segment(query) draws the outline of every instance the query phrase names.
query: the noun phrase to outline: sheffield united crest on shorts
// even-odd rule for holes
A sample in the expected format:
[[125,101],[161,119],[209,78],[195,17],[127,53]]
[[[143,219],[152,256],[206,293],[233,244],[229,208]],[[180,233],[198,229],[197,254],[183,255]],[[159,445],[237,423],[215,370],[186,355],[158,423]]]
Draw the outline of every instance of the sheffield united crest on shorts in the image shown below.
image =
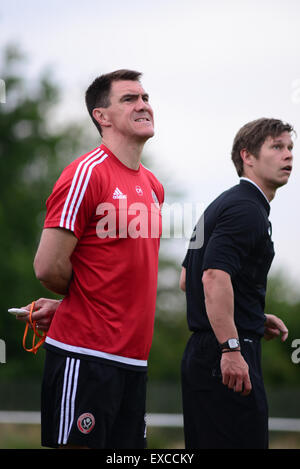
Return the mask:
[[95,420],[94,416],[90,413],[84,413],[80,415],[77,421],[77,426],[80,432],[87,434],[91,432],[95,425]]

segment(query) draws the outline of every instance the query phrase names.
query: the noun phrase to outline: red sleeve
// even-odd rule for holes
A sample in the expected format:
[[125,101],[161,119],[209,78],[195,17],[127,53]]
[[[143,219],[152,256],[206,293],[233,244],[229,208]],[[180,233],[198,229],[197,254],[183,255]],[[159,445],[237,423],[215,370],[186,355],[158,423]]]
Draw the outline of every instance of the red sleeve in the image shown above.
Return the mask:
[[95,210],[92,183],[92,173],[86,168],[77,164],[70,164],[63,172],[54,186],[53,190],[46,203],[47,210],[44,228],[51,228],[58,227],[67,229],[73,232],[79,240],[91,216]]
[[164,202],[164,188],[163,186],[158,179],[154,178],[154,181],[152,178],[152,183],[154,188],[155,194],[157,197],[159,205],[162,206]]

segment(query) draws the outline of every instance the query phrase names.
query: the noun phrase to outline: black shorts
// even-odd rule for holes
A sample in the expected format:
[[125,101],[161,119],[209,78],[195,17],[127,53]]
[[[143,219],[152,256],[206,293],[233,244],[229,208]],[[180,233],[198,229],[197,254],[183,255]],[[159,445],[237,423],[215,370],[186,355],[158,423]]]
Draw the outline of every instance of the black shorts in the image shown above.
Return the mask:
[[182,362],[182,389],[184,424],[185,444],[187,449],[244,449],[248,448],[259,449],[266,449],[268,445],[268,409],[261,368],[261,345],[259,336],[250,335],[240,336],[241,352],[249,367],[249,372],[252,388],[250,394],[246,396],[236,393],[223,384],[220,366],[221,352],[214,334],[210,332],[198,333],[192,335],[186,347]]
[[52,351],[46,350],[46,355],[42,388],[41,414],[42,434],[42,446],[56,448],[62,445],[74,445],[97,449],[110,448],[146,448],[146,431],[145,416],[147,371],[134,371],[101,362],[62,355]]

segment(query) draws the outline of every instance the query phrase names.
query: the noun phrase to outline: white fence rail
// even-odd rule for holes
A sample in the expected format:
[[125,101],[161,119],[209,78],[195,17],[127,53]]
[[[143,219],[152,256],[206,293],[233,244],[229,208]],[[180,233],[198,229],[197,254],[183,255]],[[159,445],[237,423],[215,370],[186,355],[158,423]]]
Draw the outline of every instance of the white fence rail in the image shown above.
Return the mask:
[[[40,412],[22,411],[0,411],[0,424],[40,424],[41,417]],[[183,419],[182,414],[173,414],[151,413],[147,415],[147,425],[150,427],[183,427]],[[300,419],[282,418],[269,418],[269,431],[294,432],[300,432]]]

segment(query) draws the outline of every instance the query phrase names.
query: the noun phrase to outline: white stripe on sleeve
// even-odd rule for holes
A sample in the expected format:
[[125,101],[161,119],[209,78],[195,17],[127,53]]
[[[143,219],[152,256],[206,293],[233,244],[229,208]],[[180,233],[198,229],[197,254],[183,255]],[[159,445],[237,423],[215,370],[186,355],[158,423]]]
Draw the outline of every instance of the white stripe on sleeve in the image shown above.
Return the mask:
[[[72,181],[62,212],[59,226],[62,228],[71,229],[73,232],[77,213],[91,175],[92,169],[98,164],[104,161],[108,155],[99,148],[93,152],[80,162],[73,177]],[[70,228],[70,223],[71,219],[73,221]],[[78,200],[77,205],[76,202],[77,198]]]

